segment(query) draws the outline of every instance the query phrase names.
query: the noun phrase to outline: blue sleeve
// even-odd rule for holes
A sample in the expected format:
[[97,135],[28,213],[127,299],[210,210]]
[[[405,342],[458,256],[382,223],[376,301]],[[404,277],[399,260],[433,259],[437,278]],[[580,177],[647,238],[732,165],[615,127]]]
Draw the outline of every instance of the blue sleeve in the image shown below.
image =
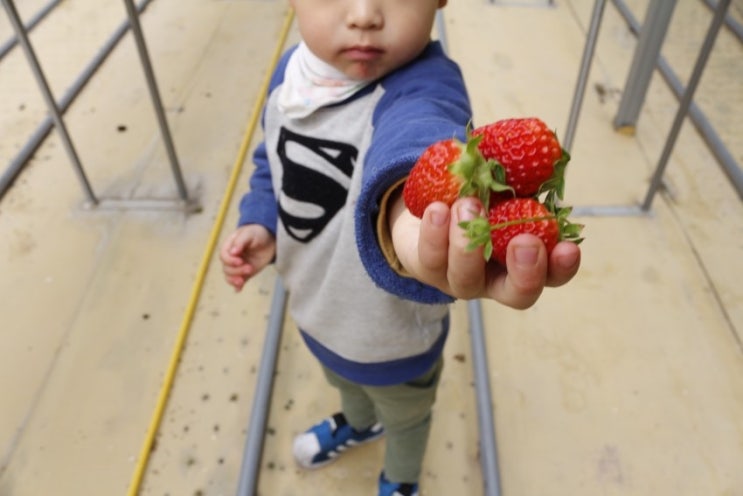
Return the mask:
[[240,226],[251,224],[259,224],[264,226],[275,236],[276,232],[278,215],[277,204],[272,184],[272,179],[267,156],[265,142],[261,142],[256,149],[253,156],[253,162],[256,167],[249,180],[249,191],[242,197],[239,207],[240,214],[238,224]]
[[373,141],[365,157],[363,183],[356,208],[356,238],[362,261],[368,273],[379,287],[403,298],[424,303],[449,303],[454,299],[437,289],[410,278],[401,277],[390,267],[381,250],[376,236],[376,222],[379,211],[379,201],[386,191],[399,180],[407,176],[412,166],[425,148],[434,142],[454,137],[464,139],[466,127],[472,119],[469,99],[459,67],[444,55],[439,43],[432,43],[421,58],[415,63],[387,78],[382,83],[386,92],[375,111]]
[[[273,188],[272,178],[267,153],[265,141],[259,144],[253,154],[253,161],[255,168],[249,180],[249,190],[241,199],[239,206],[239,216],[238,225],[255,224],[264,225],[275,237],[278,220],[278,209],[276,197]],[[282,83],[286,66],[291,55],[296,48],[295,45],[284,54],[277,65],[269,84],[268,95]]]

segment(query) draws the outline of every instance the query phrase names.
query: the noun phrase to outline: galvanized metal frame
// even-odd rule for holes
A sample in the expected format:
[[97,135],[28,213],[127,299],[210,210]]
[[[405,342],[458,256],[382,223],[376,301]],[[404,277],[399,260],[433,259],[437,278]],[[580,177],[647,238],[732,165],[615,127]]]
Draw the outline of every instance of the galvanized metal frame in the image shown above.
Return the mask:
[[[728,8],[728,12],[725,16],[725,25],[738,39],[743,44],[743,25],[739,22],[730,14]],[[712,11],[716,10],[718,6],[718,2],[711,0],[703,0],[707,7]]]
[[153,106],[158,122],[161,135],[169,160],[179,196],[184,201],[189,201],[188,191],[183,177],[170,130],[163,106],[144,35],[133,0],[123,0],[127,11],[133,36],[139,53],[140,60],[152,101]]
[[[642,206],[642,211],[649,211],[656,193],[660,186],[666,168],[683,123],[688,114],[691,103],[718,34],[723,24],[731,0],[721,0],[714,11],[714,15],[701,49],[699,53],[687,87],[682,96],[679,107],[658,163]],[[742,182],[738,184],[739,195],[743,195]]]
[[[493,415],[494,403],[492,395],[486,337],[485,336],[481,304],[480,300],[472,300],[467,302],[469,326],[477,411],[480,448],[480,460],[483,477],[484,496],[501,496],[501,482],[494,414]],[[438,10],[436,14],[436,26],[444,51],[449,52],[448,40],[443,10]]]
[[645,16],[643,27],[640,31],[632,63],[627,75],[626,81],[614,121],[614,128],[629,134],[634,134],[636,124],[640,114],[657,62],[676,4],[676,0],[653,0],[648,3]]
[[[634,126],[647,89],[652,72],[657,66],[680,101],[678,110],[643,202],[638,205],[598,206],[575,206],[574,213],[578,216],[627,216],[644,215],[649,212],[654,198],[661,187],[664,173],[684,119],[689,116],[742,199],[743,195],[743,172],[702,112],[693,102],[693,97],[719,31],[723,23],[733,30],[737,26],[726,14],[731,1],[721,0],[714,7],[714,16],[698,56],[693,73],[685,89],[659,53],[675,0],[651,0],[647,13],[648,17],[642,30],[622,0],[612,0],[620,13],[635,32],[642,32],[635,55],[625,94],[627,98],[620,106],[620,112],[615,120],[615,125],[619,127]],[[570,150],[578,120],[578,116],[602,19],[605,0],[596,0],[571,109],[566,134],[566,149]]]
[[[60,99],[57,105],[61,113],[65,112],[74,101],[129,29],[129,20],[122,22],[93,58],[86,66],[70,87]],[[0,178],[0,201],[20,174],[25,166],[52,130],[54,126],[53,119],[49,116],[44,119],[5,170]],[[143,0],[137,9],[141,13],[148,6],[151,0]],[[16,36],[14,45],[18,42]]]
[[[151,0],[144,0],[137,7],[132,0],[123,0],[126,8],[128,19],[113,35],[59,103],[55,100],[43,70],[28,37],[28,31],[52,10],[56,3],[51,3],[41,11],[26,26],[21,20],[13,0],[1,0],[17,37],[3,45],[9,52],[17,43],[21,45],[44,99],[50,115],[40,126],[0,178],[0,199],[4,195],[54,126],[57,130],[68,157],[73,166],[90,207],[124,209],[177,209],[189,212],[199,211],[200,207],[195,199],[189,197],[163,107],[139,18],[140,14]],[[130,27],[136,44],[161,135],[171,167],[179,199],[145,198],[101,198],[96,195],[81,162],[62,115]]]
[[[740,198],[743,199],[743,169],[730,152],[706,116],[693,100],[689,103],[688,112],[691,121],[728,178],[736,190]],[[664,57],[659,56],[657,60],[658,70],[676,97],[680,102],[687,90]],[[741,26],[729,14],[723,13],[729,11],[729,6],[722,5],[718,2],[712,5],[708,0],[704,0],[708,7],[713,8],[717,14],[724,17],[725,26],[738,37],[739,41],[743,42]],[[631,29],[636,32],[640,30],[640,23],[636,20],[627,6],[622,0],[614,0],[615,5]],[[708,32],[705,43],[716,36],[720,28],[715,28]]]
[[[52,0],[33,15],[24,26],[25,31],[29,33],[50,13],[63,1],[61,0]],[[0,61],[18,44],[18,36],[13,36],[0,46]]]
[[10,22],[14,29],[19,43],[23,49],[43,97],[59,134],[68,157],[72,164],[87,198],[91,204],[97,204],[98,200],[86,175],[78,155],[63,119],[62,114],[55,100],[50,87],[29,39],[24,25],[12,0],[1,0],[7,12]]
[[586,90],[590,70],[594,55],[604,11],[605,10],[606,0],[598,0],[594,3],[586,41],[580,65],[567,125],[566,130],[562,139],[562,146],[567,150],[571,150],[576,132],[579,117]]
[[274,287],[272,300],[261,358],[257,374],[257,380],[252,402],[237,490],[237,496],[252,496],[256,494],[267,423],[273,387],[273,380],[284,323],[287,299],[288,295],[277,275]]

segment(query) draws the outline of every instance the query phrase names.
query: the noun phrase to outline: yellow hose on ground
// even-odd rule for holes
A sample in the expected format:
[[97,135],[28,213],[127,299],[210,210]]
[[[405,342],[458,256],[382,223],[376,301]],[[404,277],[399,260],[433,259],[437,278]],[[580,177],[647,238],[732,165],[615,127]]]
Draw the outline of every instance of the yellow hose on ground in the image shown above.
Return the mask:
[[214,223],[197,274],[171,357],[166,374],[148,430],[138,458],[133,476],[128,489],[127,496],[135,496],[139,493],[155,437],[159,429],[185,343],[201,293],[207,272],[233,196],[251,141],[259,120],[272,74],[283,51],[294,17],[293,10],[289,9],[285,18],[274,53],[256,101],[234,165]]

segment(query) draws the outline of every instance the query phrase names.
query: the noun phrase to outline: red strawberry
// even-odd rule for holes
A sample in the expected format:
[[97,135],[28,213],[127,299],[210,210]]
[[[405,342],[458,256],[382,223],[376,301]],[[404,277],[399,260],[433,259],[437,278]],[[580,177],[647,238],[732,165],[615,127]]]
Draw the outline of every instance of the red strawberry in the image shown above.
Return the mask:
[[443,140],[430,145],[420,156],[413,167],[403,189],[403,199],[409,211],[417,217],[422,217],[426,207],[433,202],[440,201],[450,206],[458,197],[469,196],[478,196],[485,206],[489,204],[491,189],[498,189],[499,185],[494,179],[494,163],[484,160],[476,147],[480,139],[476,138],[463,143],[455,139]]
[[517,197],[530,197],[551,189],[555,190],[558,198],[562,198],[564,187],[564,169],[570,157],[561,147],[555,135],[542,120],[535,118],[512,118],[498,121],[478,128],[473,131],[473,136],[483,136],[478,146],[485,160],[494,160],[504,167],[506,184],[512,187]]
[[570,223],[567,219],[571,208],[557,208],[545,205],[532,198],[513,198],[494,204],[489,210],[487,218],[481,217],[471,221],[461,223],[471,241],[470,247],[485,246],[484,255],[486,260],[494,259],[505,266],[507,247],[512,238],[523,233],[528,233],[538,236],[544,243],[549,254],[559,241],[568,240],[578,243],[583,240],[578,237],[583,226]]

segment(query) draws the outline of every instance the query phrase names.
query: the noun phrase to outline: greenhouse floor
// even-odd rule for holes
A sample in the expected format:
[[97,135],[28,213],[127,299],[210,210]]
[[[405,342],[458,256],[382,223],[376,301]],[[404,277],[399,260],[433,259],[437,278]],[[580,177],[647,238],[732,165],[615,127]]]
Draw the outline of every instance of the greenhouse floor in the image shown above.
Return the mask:
[[[273,0],[156,0],[140,16],[187,190],[202,211],[186,212],[180,201],[132,36],[125,36],[67,111],[64,120],[101,206],[90,206],[58,134],[52,131],[0,202],[0,496],[215,495],[235,495],[274,286],[275,272],[267,269],[238,295],[224,283],[213,247],[236,221],[236,206],[252,167],[244,155],[261,137],[251,126],[289,9],[286,3]],[[676,142],[663,181],[650,209],[640,209],[678,107],[678,100],[656,72],[633,134],[616,132],[613,123],[638,39],[610,1],[604,14],[572,150],[566,198],[585,225],[582,270],[568,286],[547,290],[533,308],[520,312],[482,301],[502,494],[506,496],[743,496],[743,201],[688,118]],[[568,119],[594,2],[584,0],[454,1],[443,10],[449,54],[462,66],[478,122],[536,114],[561,133]],[[357,449],[322,471],[303,472],[292,461],[291,438],[338,407],[338,401],[287,317],[279,352],[257,495],[374,495],[385,441]],[[424,496],[484,495],[468,317],[465,301],[453,306],[453,326],[420,489]],[[123,2],[65,0],[32,31],[31,38],[54,94],[61,95],[126,16]],[[738,163],[743,163],[743,45],[728,29],[721,30],[695,98]],[[46,115],[46,106],[18,46],[0,61],[0,164],[10,163]],[[686,82],[713,14],[702,1],[678,2],[661,54]],[[24,20],[43,7],[43,0],[17,1]],[[631,0],[626,5],[642,21],[647,1]],[[10,23],[0,14],[0,41],[13,37]],[[741,22],[743,2],[738,0],[728,14]],[[292,26],[286,46],[298,40]],[[228,179],[237,169],[234,195]],[[146,439],[157,426],[151,450]]]

